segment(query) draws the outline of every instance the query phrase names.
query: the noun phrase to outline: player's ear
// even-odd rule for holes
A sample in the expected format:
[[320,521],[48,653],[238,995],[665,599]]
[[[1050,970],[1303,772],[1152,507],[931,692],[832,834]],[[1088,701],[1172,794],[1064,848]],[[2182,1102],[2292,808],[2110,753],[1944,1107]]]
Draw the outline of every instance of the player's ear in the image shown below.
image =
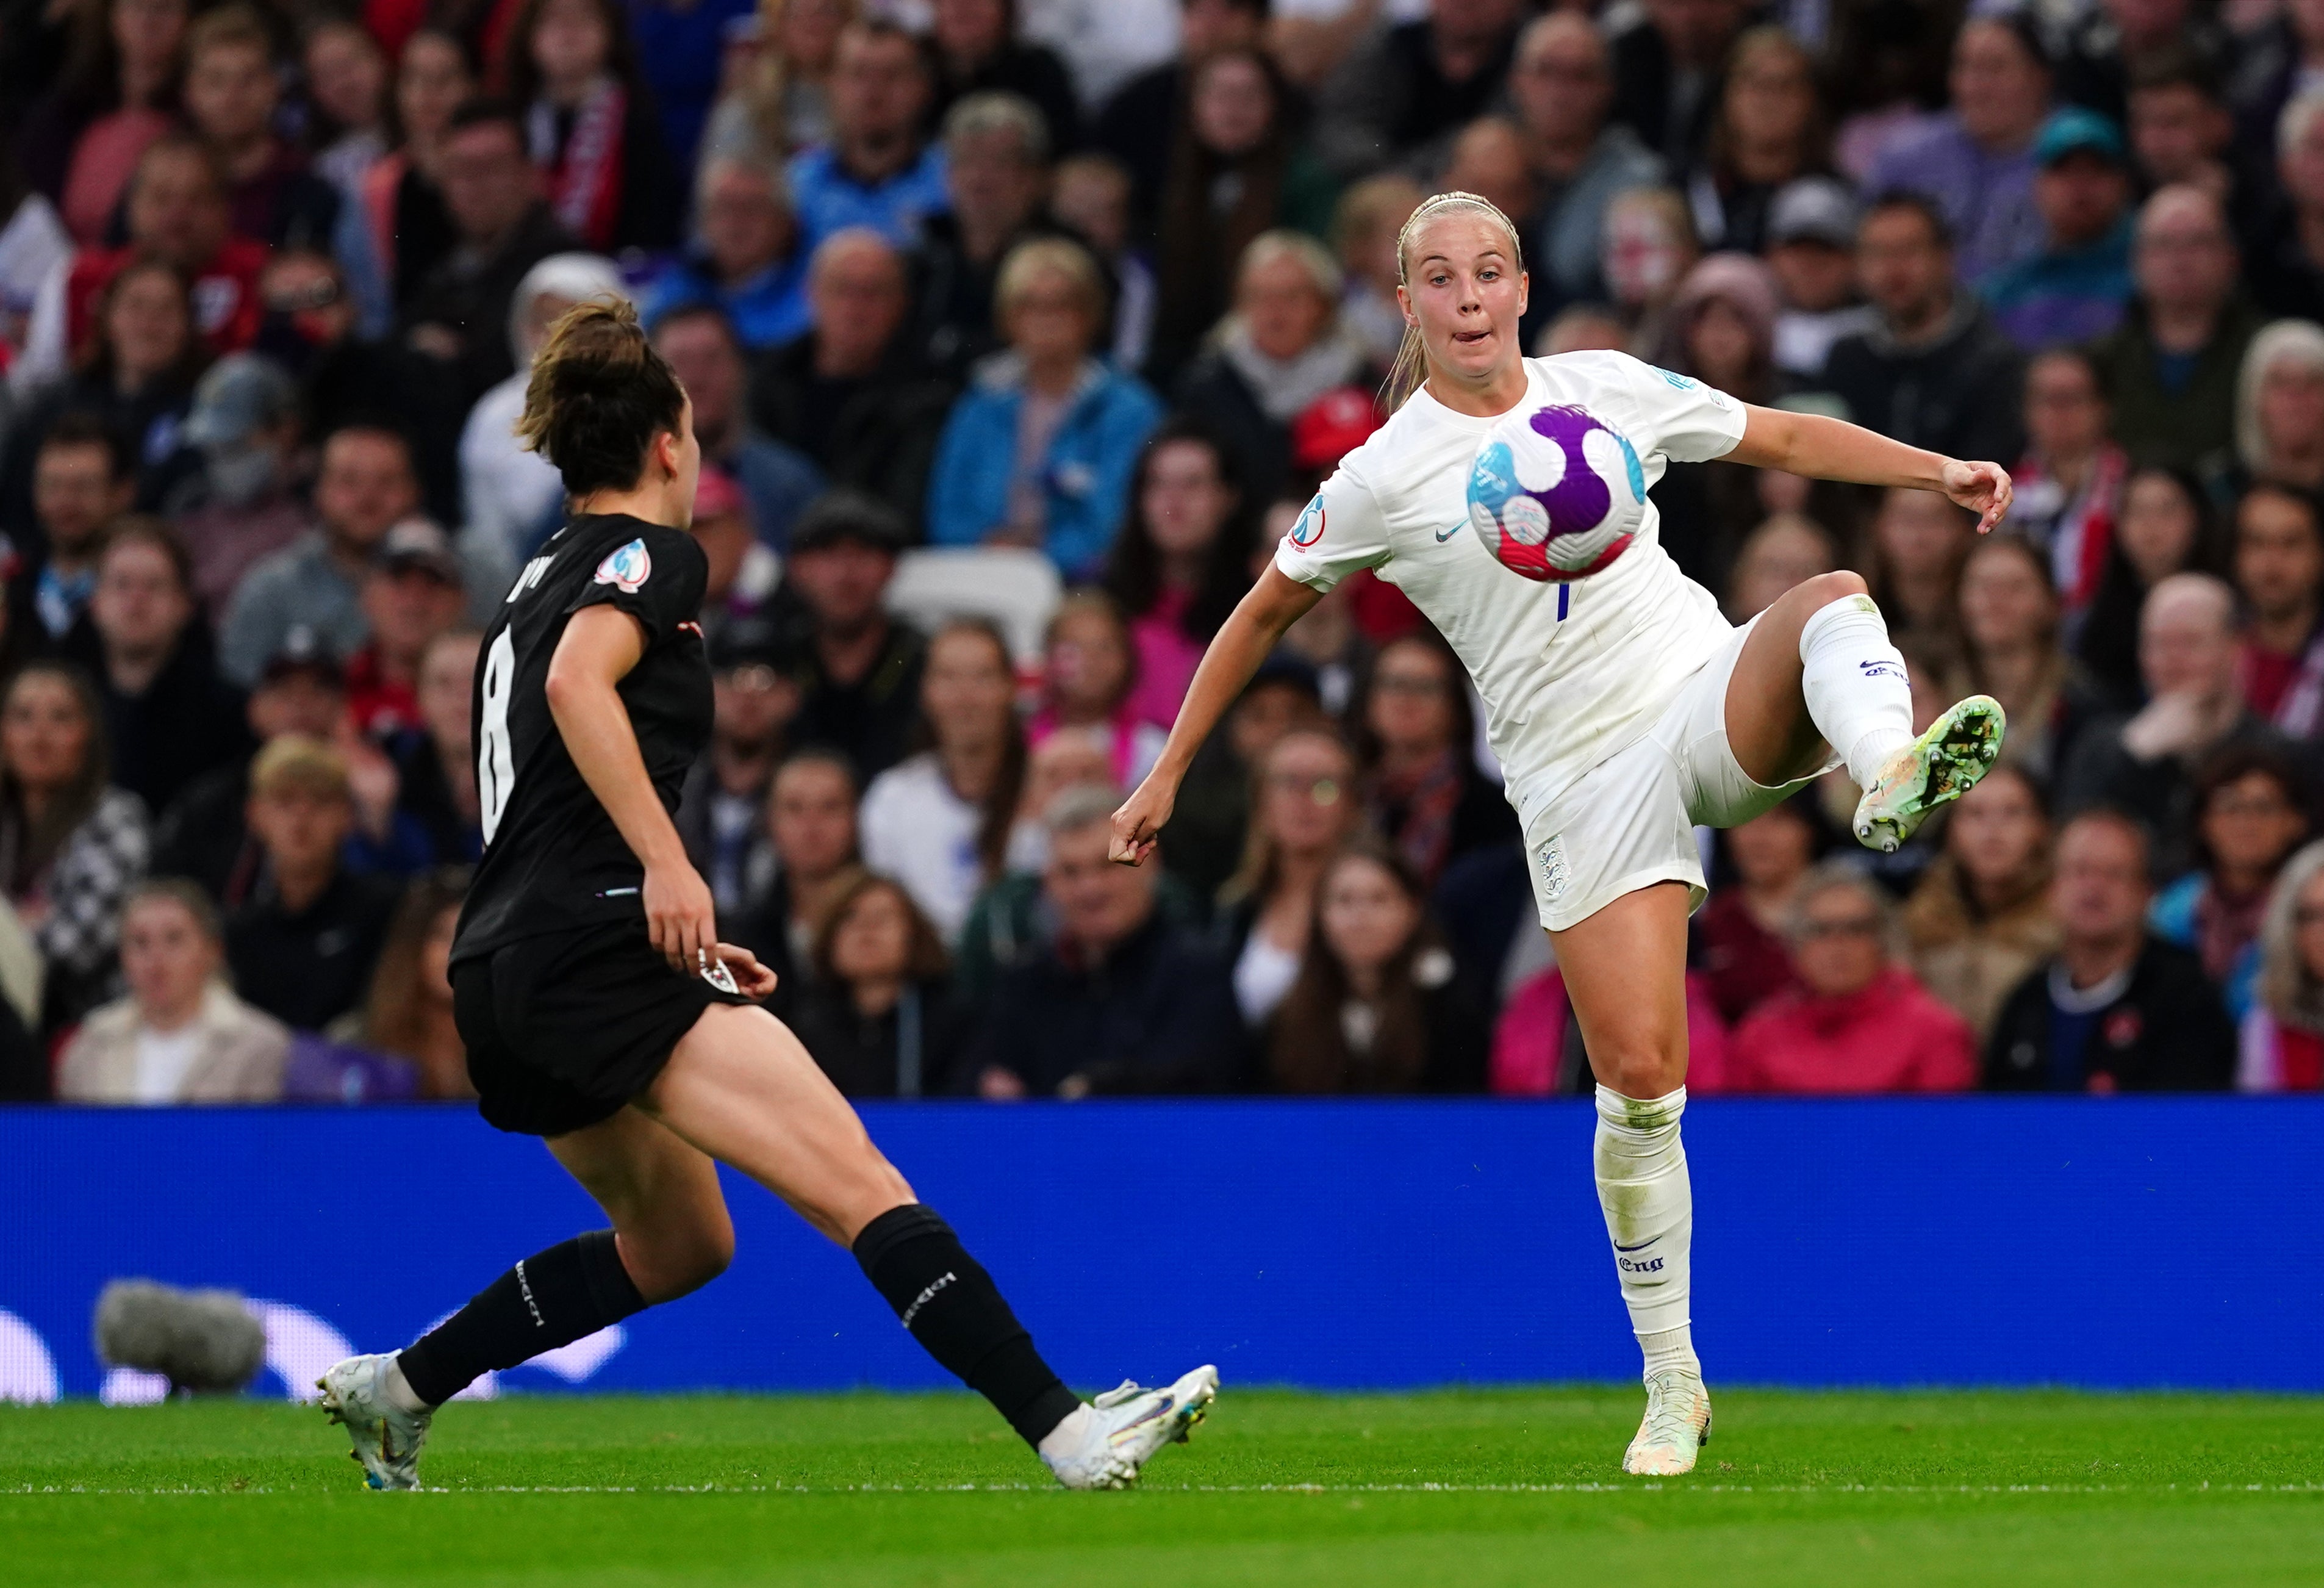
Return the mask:
[[1412,307],[1410,296],[1407,287],[1400,282],[1396,290],[1397,300],[1405,324],[1407,328],[1417,328],[1416,316]]
[[1529,272],[1521,270],[1519,275],[1519,285],[1518,311],[1520,318],[1526,312],[1529,302]]

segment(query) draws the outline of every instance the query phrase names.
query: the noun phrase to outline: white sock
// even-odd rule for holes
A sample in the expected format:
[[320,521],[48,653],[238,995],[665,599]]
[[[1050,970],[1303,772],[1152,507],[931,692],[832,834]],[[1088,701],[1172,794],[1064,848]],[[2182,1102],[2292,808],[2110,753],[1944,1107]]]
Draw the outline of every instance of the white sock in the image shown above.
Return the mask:
[[1687,1096],[1683,1086],[1657,1099],[1635,1101],[1600,1085],[1595,1091],[1599,1120],[1593,1146],[1596,1183],[1615,1257],[1622,1295],[1642,1348],[1647,1374],[1673,1366],[1701,1372],[1691,1338],[1690,1303],[1692,1192],[1679,1128]]
[[1883,615],[1869,596],[1855,596],[1828,604],[1812,614],[1802,631],[1799,651],[1803,664],[1803,690],[1810,716],[1827,743],[1844,756],[1850,776],[1860,788],[1869,788],[1886,761],[1914,740],[1911,688],[1904,660],[1889,638]]
[[1089,1419],[1093,1415],[1092,1408],[1084,1403],[1065,1417],[1037,1445],[1038,1454],[1052,1463],[1074,1453],[1083,1442]]
[[413,1390],[401,1368],[399,1357],[391,1356],[380,1378],[381,1394],[392,1408],[410,1416],[420,1416],[432,1408]]

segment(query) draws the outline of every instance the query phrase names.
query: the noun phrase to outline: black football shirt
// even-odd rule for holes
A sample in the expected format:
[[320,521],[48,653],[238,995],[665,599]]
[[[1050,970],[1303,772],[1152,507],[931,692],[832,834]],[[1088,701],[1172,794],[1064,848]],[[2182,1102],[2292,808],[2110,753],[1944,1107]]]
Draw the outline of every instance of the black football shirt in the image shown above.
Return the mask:
[[473,699],[474,747],[485,847],[465,905],[453,947],[454,960],[476,957],[520,938],[642,915],[643,867],[578,771],[552,718],[544,688],[550,661],[572,614],[598,604],[613,605],[637,620],[647,641],[642,657],[618,686],[649,774],[666,809],[676,813],[683,778],[707,742],[713,725],[714,688],[697,615],[706,585],[706,558],[691,534],[624,515],[579,516],[559,531],[523,568],[484,635]]

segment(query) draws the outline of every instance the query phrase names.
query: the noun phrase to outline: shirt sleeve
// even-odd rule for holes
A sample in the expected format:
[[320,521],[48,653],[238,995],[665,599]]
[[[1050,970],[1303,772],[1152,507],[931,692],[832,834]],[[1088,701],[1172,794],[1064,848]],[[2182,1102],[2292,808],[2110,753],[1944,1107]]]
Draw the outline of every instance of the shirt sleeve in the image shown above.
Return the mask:
[[1355,570],[1382,567],[1391,556],[1388,529],[1370,488],[1344,465],[1333,473],[1277,548],[1274,565],[1288,577],[1323,591],[1329,591]]
[[1698,462],[1725,457],[1742,440],[1747,417],[1744,403],[1691,377],[1661,369],[1625,354],[1611,354],[1621,378],[1637,405],[1647,430],[1639,451],[1656,451],[1678,462]]
[[611,605],[634,617],[646,631],[650,648],[669,640],[684,624],[697,623],[706,586],[707,559],[690,533],[656,526],[607,553],[567,608],[568,614],[595,605]]

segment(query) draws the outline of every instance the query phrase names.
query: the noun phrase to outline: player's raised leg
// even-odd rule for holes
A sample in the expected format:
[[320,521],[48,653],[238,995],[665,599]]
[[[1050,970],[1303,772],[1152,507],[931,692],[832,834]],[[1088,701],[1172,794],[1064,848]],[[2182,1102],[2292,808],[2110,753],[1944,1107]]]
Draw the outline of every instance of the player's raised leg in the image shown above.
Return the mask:
[[1683,980],[1670,968],[1684,965],[1689,889],[1669,882],[1622,895],[1570,928],[1551,935],[1598,1085],[1594,1169],[1621,1290],[1642,1350],[1648,1405],[1639,1430],[1624,1456],[1626,1472],[1672,1475],[1691,1471],[1711,1431],[1711,1405],[1692,1338],[1690,1307],[1692,1197],[1679,1125],[1684,1110],[1687,1049]]
[[1859,575],[1840,571],[1811,578],[1785,594],[1758,618],[1731,674],[1725,707],[1729,741],[1739,766],[1757,782],[1777,786],[1813,773],[1829,748],[1839,752],[1862,792],[1852,829],[1866,846],[1892,852],[1913,835],[1932,810],[1958,798],[1983,776],[1999,753],[2005,725],[2002,708],[1987,696],[1971,696],[1951,706],[1917,738],[1913,732],[1910,682],[1904,663]]

